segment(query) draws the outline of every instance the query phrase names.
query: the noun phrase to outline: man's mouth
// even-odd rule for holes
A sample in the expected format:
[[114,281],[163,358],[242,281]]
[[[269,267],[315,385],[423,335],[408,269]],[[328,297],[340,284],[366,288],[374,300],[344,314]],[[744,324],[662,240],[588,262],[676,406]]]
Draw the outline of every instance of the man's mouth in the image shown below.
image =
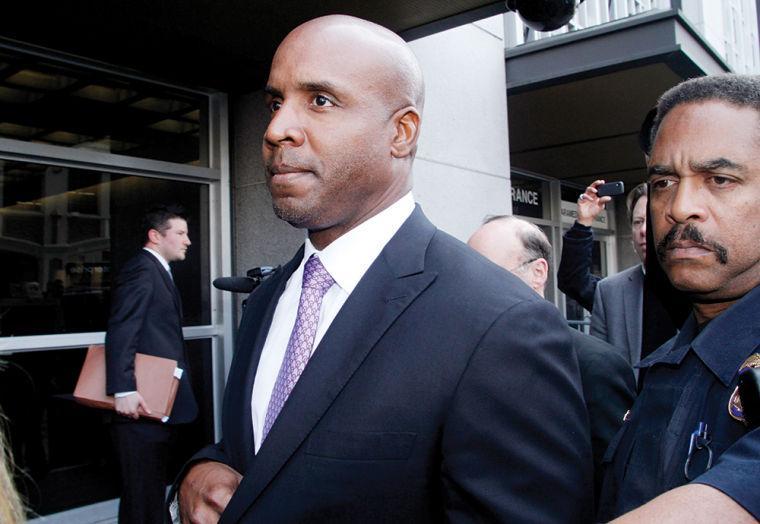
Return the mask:
[[673,227],[657,245],[656,250],[658,257],[661,261],[670,260],[670,261],[681,260],[695,260],[709,255],[714,254],[720,264],[726,264],[728,260],[728,250],[717,242],[705,238],[695,225],[689,223],[681,229],[677,225]]
[[304,176],[312,175],[314,173],[308,167],[285,164],[277,164],[275,165],[269,166],[268,171],[272,184],[283,185],[287,185],[292,183],[297,179]]
[[702,257],[714,253],[714,250],[703,244],[696,243],[691,241],[676,241],[671,243],[667,248],[668,256],[671,260],[676,259],[689,259]]

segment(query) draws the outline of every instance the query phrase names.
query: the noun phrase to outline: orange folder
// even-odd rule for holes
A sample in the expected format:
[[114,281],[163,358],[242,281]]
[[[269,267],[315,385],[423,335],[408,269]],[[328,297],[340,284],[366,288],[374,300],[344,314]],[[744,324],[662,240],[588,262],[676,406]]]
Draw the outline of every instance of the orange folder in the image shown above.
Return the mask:
[[[170,415],[177,392],[182,371],[177,365],[177,360],[136,353],[135,358],[135,374],[137,390],[142,396],[152,413],[150,415],[141,413],[141,416],[166,422]],[[114,410],[114,397],[106,395],[106,374],[105,351],[104,345],[93,345],[89,347],[73,396],[76,401],[87,406]]]

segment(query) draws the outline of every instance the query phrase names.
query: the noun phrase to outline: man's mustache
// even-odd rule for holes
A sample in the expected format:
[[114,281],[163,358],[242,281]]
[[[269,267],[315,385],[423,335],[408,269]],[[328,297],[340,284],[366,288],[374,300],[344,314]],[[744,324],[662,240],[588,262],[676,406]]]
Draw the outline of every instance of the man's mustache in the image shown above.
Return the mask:
[[682,228],[678,225],[674,225],[656,246],[656,252],[660,261],[664,261],[666,256],[667,250],[671,248],[673,243],[677,241],[690,241],[700,246],[715,252],[718,261],[722,266],[728,263],[728,249],[714,241],[705,239],[703,235],[694,224],[690,223]]

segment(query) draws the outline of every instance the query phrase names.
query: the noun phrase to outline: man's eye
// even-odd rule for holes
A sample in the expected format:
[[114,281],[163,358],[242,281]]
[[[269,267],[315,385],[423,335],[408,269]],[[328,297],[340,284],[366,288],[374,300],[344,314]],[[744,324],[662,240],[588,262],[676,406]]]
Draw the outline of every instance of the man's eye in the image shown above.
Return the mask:
[[269,108],[271,112],[275,112],[280,109],[282,103],[278,100],[272,100],[269,104]]
[[725,186],[733,182],[733,179],[723,176],[718,175],[711,177],[713,183],[718,186]]
[[669,187],[675,183],[673,180],[664,178],[663,179],[653,180],[651,183],[652,188],[656,190],[668,188]]
[[334,105],[328,98],[323,95],[316,95],[313,100],[314,105],[318,106],[319,107],[329,107]]

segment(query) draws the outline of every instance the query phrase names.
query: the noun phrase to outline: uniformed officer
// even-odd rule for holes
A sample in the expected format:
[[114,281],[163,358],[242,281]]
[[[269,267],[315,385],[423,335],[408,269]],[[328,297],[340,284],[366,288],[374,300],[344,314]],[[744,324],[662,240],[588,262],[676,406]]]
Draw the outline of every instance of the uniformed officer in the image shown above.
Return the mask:
[[622,429],[609,445],[605,459],[609,463],[600,505],[600,521],[623,515],[621,522],[756,522],[760,517],[760,430],[747,428],[736,391],[739,373],[744,367],[760,365],[760,211],[760,76],[721,75],[689,80],[664,93],[658,104],[658,115],[652,132],[655,137],[649,168],[651,224],[658,259],[673,286],[687,294],[693,311],[678,335],[638,365],[648,369],[644,386]]

